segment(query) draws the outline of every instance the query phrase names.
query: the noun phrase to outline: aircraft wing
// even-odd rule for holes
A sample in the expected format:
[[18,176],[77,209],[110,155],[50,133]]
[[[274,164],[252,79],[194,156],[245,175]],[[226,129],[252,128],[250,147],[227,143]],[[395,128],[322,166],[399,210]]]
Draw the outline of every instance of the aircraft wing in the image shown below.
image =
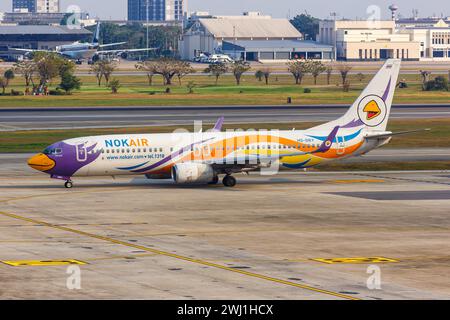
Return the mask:
[[418,129],[420,130],[416,130],[397,132],[396,133],[390,132],[370,133],[365,136],[365,139],[383,139],[388,138],[399,135],[411,134],[421,132],[431,131],[431,129]]
[[98,46],[101,48],[115,46],[126,44],[128,42],[119,42],[117,43],[104,44]]
[[31,49],[15,48],[8,48],[9,50],[13,50],[15,51],[31,53],[34,52],[56,52],[51,50],[35,49]]
[[159,49],[157,48],[145,48],[141,49],[126,49],[108,50],[104,50],[96,52],[99,54],[106,54],[123,53],[138,52],[149,51],[153,51]]

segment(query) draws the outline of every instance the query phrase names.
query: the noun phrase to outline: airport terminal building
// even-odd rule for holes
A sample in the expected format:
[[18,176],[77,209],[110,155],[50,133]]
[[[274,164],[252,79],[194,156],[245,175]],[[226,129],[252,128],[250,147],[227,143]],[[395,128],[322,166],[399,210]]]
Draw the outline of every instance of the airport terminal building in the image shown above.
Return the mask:
[[428,19],[409,19],[382,21],[351,20],[325,21],[320,21],[318,41],[335,47],[336,59],[352,61],[385,60],[391,58],[418,61],[450,61],[450,19]]
[[420,60],[420,42],[416,41],[412,41],[409,34],[398,33],[396,30],[396,24],[394,20],[386,21],[371,21],[363,20],[359,21],[343,20],[336,21],[321,21],[319,27],[318,41],[322,43],[334,46],[337,60],[357,61],[378,60],[383,60],[391,58],[395,58],[405,60]]

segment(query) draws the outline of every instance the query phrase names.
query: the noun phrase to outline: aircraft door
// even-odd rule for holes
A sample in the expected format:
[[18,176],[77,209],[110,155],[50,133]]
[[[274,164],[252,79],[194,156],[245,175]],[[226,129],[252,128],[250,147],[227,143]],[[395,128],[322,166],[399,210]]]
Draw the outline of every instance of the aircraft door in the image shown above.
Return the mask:
[[346,148],[346,146],[345,137],[341,136],[338,136],[336,137],[338,146],[337,151],[337,155],[341,155],[345,154]]
[[78,162],[85,162],[87,159],[87,151],[85,145],[86,144],[81,144],[76,146],[76,157]]

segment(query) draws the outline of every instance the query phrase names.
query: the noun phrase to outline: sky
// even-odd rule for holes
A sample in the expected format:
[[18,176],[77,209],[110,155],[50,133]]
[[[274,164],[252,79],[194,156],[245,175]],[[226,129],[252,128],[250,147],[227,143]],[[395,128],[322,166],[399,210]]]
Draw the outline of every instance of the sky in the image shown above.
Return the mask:
[[[330,13],[334,12],[338,13],[338,17],[351,19],[356,18],[364,19],[368,17],[367,8],[372,5],[380,6],[381,14],[382,18],[388,18],[390,14],[388,6],[394,2],[400,7],[399,13],[404,17],[411,17],[413,9],[418,9],[420,16],[427,17],[433,15],[442,16],[450,16],[450,1],[446,0],[356,0],[339,0],[338,1],[326,0],[303,1],[296,0],[189,0],[189,11],[207,11],[213,14],[222,15],[238,15],[245,11],[259,11],[277,18],[283,18],[295,16],[297,14],[306,12],[319,18],[328,18]],[[83,11],[91,12],[91,16],[98,16],[103,19],[126,19],[127,15],[127,0],[61,0],[62,8],[64,10],[70,5],[77,5],[81,7]],[[11,11],[11,0],[0,0],[0,11]]]

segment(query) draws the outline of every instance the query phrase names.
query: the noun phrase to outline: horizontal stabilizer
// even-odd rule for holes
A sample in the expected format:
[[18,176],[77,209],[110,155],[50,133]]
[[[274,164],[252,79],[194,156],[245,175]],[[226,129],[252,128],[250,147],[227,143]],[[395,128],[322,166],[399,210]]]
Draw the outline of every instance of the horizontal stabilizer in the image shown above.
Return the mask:
[[431,131],[431,129],[418,129],[420,130],[405,131],[393,133],[394,132],[386,132],[374,133],[370,133],[364,137],[366,138],[364,139],[379,139],[388,138],[399,135],[403,135],[416,133],[421,132]]

